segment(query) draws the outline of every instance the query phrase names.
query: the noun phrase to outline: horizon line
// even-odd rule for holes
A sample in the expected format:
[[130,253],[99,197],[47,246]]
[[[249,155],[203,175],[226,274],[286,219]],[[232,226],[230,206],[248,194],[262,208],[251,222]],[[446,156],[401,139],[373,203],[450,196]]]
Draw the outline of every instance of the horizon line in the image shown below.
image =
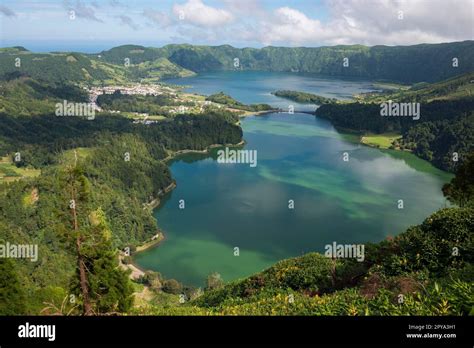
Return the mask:
[[[10,45],[12,44],[5,45],[0,39],[0,49],[17,48],[23,48],[29,52],[34,53],[45,53],[68,52],[72,52],[92,54],[111,50],[115,48],[126,46],[137,46],[145,48],[154,48],[158,49],[170,46],[180,46],[178,45],[196,47],[219,47],[228,46],[237,49],[253,49],[258,50],[268,48],[279,48],[298,49],[296,48],[310,49],[332,47],[349,47],[358,46],[370,48],[377,47],[408,47],[424,45],[436,45],[451,44],[469,42],[474,42],[474,40],[468,39],[467,40],[432,43],[419,43],[408,45],[389,45],[385,44],[367,45],[358,43],[350,44],[327,45],[315,46],[287,46],[269,45],[257,47],[247,46],[234,46],[228,43],[217,44],[203,44],[181,43],[169,43],[153,46],[154,45],[134,44],[135,43],[113,44],[110,41],[93,41],[99,44],[112,44],[110,48],[92,52],[85,52],[78,50],[59,50],[39,51],[27,48],[28,45]],[[44,42],[55,43],[67,43],[71,45],[70,40],[48,40],[31,40],[31,43],[37,42],[40,43]],[[83,44],[90,43],[91,49],[94,44],[89,40],[77,40],[75,43]]]

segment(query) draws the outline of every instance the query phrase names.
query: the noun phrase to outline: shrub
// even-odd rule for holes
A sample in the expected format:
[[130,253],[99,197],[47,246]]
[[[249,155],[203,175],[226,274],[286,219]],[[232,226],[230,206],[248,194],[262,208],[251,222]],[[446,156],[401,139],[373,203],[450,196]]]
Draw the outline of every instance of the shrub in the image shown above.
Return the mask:
[[224,283],[222,279],[220,274],[216,272],[214,272],[208,276],[207,279],[207,290],[219,289],[219,288],[223,287]]
[[467,263],[472,263],[474,256],[474,215],[474,209],[463,209],[449,208],[438,211],[425,220],[422,225],[409,228],[406,232],[398,236],[395,241],[400,250],[398,255],[392,255],[389,259],[389,263],[385,265],[394,274],[398,274],[404,271],[413,271],[425,268],[432,272],[442,275],[452,268],[456,269],[462,267]]
[[179,282],[174,279],[164,280],[162,290],[165,292],[173,294],[180,294],[182,291],[182,286]]

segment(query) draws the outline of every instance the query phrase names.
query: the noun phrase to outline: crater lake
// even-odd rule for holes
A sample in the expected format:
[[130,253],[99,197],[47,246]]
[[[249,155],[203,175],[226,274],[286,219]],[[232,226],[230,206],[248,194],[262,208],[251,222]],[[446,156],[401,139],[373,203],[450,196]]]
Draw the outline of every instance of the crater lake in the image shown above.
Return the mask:
[[[327,121],[308,114],[271,113],[243,118],[241,123],[245,145],[242,149],[257,150],[258,164],[254,167],[244,164],[217,163],[216,148],[209,155],[187,154],[176,158],[169,166],[178,186],[162,199],[161,206],[154,211],[157,221],[166,238],[159,246],[136,254],[133,260],[140,268],[158,271],[168,279],[173,278],[187,285],[204,287],[206,278],[211,272],[218,272],[226,282],[247,276],[260,271],[283,259],[314,251],[323,253],[325,245],[335,242],[340,244],[376,242],[404,231],[407,227],[420,223],[431,213],[447,204],[440,187],[452,177],[409,153],[392,150],[381,150],[360,145],[350,136],[340,133]],[[188,78],[169,80],[165,82],[188,86],[187,91],[207,95],[221,91],[244,103],[267,103],[284,110],[290,105],[301,111],[315,110],[316,105],[303,105],[273,96],[271,92],[281,89],[302,91],[335,98],[348,99],[351,95],[376,89],[370,81],[329,79],[301,74],[236,71],[210,73]],[[185,208],[180,210],[180,200],[185,202]],[[343,160],[344,152],[350,156],[348,161]],[[399,209],[399,200],[403,200],[403,209]],[[289,209],[292,201],[295,208]]]

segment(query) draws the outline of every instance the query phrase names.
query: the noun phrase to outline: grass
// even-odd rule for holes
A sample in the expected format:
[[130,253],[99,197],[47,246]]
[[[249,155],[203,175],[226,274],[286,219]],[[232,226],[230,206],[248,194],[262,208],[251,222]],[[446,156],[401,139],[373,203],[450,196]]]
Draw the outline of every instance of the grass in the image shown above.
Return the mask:
[[9,157],[2,157],[0,160],[0,183],[5,182],[10,182],[18,180],[22,178],[35,177],[40,175],[41,171],[42,170],[30,168],[19,168],[15,166]]
[[153,120],[163,120],[167,118],[166,116],[160,115],[150,115],[146,116],[140,115],[130,112],[121,112],[120,115],[128,118],[140,120],[144,120],[145,118],[150,121]]
[[[75,162],[75,158],[76,154],[78,161],[82,160],[91,155],[94,150],[93,148],[89,148],[79,147],[79,148],[68,150],[63,152],[62,157],[60,162],[63,164],[67,165],[71,165]],[[75,155],[74,151],[77,151]]]
[[410,85],[396,83],[386,82],[377,82],[372,85],[376,88],[378,88],[384,90],[408,90],[410,87]]
[[401,135],[397,133],[382,133],[384,134],[371,135],[373,134],[364,135],[361,139],[361,143],[365,144],[366,145],[384,149],[387,149],[392,145],[393,141],[401,138]]
[[205,101],[206,99],[206,97],[202,95],[195,94],[189,93],[181,93],[177,95],[185,99],[183,100],[186,101]]
[[150,306],[150,305],[155,306],[162,308],[176,307],[180,305],[179,300],[179,295],[170,294],[160,291],[154,291],[144,285],[133,282],[134,292],[134,309],[146,308]]

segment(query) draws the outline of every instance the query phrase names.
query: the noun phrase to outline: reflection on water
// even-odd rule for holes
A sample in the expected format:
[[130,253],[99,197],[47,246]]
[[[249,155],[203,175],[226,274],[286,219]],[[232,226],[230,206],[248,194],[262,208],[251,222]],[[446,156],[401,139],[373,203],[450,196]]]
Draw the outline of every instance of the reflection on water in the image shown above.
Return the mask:
[[250,71],[218,71],[220,72],[205,73],[194,77],[165,80],[169,83],[191,87],[186,89],[187,91],[206,95],[217,93],[222,91],[236,99],[247,104],[260,103],[267,103],[286,110],[290,104],[294,105],[295,110],[307,111],[315,109],[315,105],[307,105],[298,103],[274,96],[270,93],[280,90],[294,90],[317,94],[328,98],[349,99],[353,94],[373,91],[374,89],[372,82],[357,80],[349,81],[345,81],[308,74]]
[[[381,240],[387,236],[398,234],[411,225],[419,223],[428,215],[446,204],[440,190],[446,175],[409,154],[399,159],[388,153],[349,142],[334,130],[330,123],[308,115],[271,114],[263,117],[251,117],[243,120],[244,137],[247,142],[244,148],[258,151],[258,164],[257,168],[236,164],[218,164],[212,156],[188,154],[173,162],[171,169],[178,186],[167,198],[165,203],[156,212],[158,223],[168,238],[160,247],[139,254],[136,260],[142,267],[156,270],[171,278],[175,278],[187,284],[201,285],[208,274],[217,270],[226,281],[246,276],[264,269],[280,259],[299,255],[304,252],[324,250],[324,245],[332,243],[361,243]],[[183,211],[177,206],[180,199],[185,199],[186,207]],[[397,209],[398,199],[404,199],[404,209]],[[295,201],[295,209],[288,209],[288,200]],[[344,163],[342,156],[347,151],[350,160]],[[240,256],[234,256],[234,247],[240,248]]]

